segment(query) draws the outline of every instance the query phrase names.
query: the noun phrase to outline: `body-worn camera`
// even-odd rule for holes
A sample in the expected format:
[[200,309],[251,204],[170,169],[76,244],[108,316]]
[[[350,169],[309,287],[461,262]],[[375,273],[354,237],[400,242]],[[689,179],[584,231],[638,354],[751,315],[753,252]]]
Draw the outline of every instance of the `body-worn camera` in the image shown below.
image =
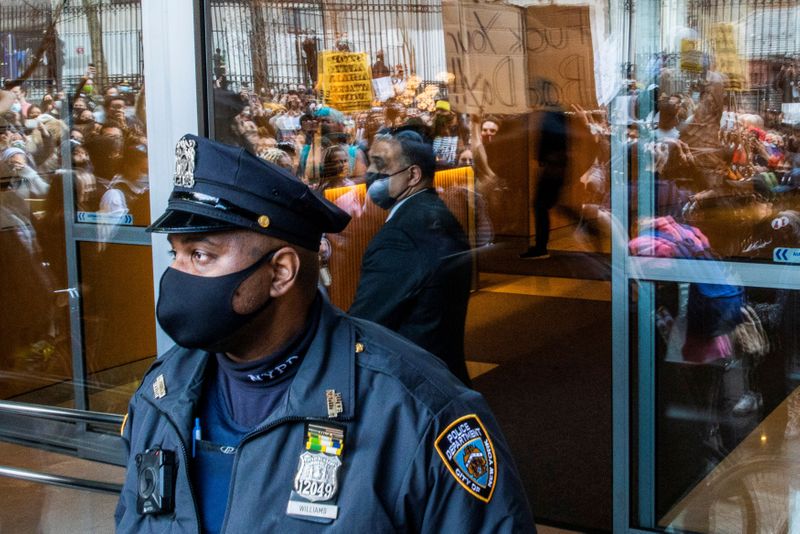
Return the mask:
[[158,448],[152,448],[136,456],[138,483],[137,512],[141,514],[160,514],[172,512],[174,506],[175,472],[175,452]]

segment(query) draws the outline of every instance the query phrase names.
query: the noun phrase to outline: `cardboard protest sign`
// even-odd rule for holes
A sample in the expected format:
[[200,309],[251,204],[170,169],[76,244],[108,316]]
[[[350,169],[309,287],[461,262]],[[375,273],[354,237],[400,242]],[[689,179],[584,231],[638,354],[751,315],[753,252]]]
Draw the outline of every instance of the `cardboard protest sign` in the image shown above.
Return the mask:
[[594,77],[594,62],[589,6],[571,6],[549,5],[540,7],[527,7],[526,12],[526,28],[528,80],[528,99],[531,106],[537,108],[548,105],[558,105],[567,108],[572,104],[577,104],[587,109],[596,109],[597,101]]
[[447,65],[451,80],[448,86],[448,97],[452,109],[458,112],[477,114],[487,113],[504,114],[522,113],[528,110],[526,91],[525,57],[522,13],[520,8],[498,4],[484,5],[462,0],[443,0],[442,7]]
[[319,83],[323,98],[325,104],[338,110],[345,112],[365,110],[370,108],[373,99],[371,73],[366,53],[358,53],[331,51],[323,51],[319,56]]

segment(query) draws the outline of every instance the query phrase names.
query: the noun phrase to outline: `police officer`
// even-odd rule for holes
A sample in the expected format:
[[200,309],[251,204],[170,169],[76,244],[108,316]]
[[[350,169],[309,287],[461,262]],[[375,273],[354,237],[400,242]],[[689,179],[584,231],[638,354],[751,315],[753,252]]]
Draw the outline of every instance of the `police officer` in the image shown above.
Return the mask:
[[161,278],[157,314],[160,325],[178,344],[154,362],[132,399],[122,432],[129,448],[128,470],[116,514],[117,532],[519,532],[534,532],[533,519],[507,445],[482,396],[460,384],[439,360],[379,325],[347,316],[327,302],[317,290],[320,234],[340,232],[350,220],[345,213],[316,195],[290,174],[239,149],[187,134],[178,142],[175,185],[166,211],[148,230],[168,233],[175,260]]

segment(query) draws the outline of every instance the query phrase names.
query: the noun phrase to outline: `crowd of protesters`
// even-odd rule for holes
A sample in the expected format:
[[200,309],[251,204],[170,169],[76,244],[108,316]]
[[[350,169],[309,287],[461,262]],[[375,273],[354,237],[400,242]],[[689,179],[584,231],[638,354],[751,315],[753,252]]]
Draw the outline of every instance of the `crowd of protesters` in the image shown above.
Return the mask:
[[[665,94],[653,85],[646,91],[630,90],[630,108],[627,115],[630,161],[643,156],[651,161],[657,197],[654,216],[670,216],[702,228],[719,254],[726,256],[766,257],[771,250],[764,243],[795,241],[794,224],[800,188],[800,153],[798,127],[785,123],[779,113],[760,114],[731,105],[737,101],[726,88],[724,78],[711,72],[698,95],[679,92]],[[319,191],[364,182],[370,146],[377,134],[410,128],[433,145],[439,169],[470,165],[475,167],[476,188],[488,204],[503,204],[502,196],[518,194],[491,167],[504,148],[491,142],[503,125],[502,118],[469,116],[451,109],[444,85],[415,83],[417,98],[407,99],[410,79],[384,65],[403,92],[381,102],[375,101],[372,108],[347,114],[325,104],[311,87],[295,85],[278,90],[250,89],[247,83],[232,89],[224,80],[214,88],[215,138],[245,147],[261,158],[283,167]],[[53,90],[31,101],[22,85],[5,92],[0,107],[0,143],[4,180],[16,174],[29,175],[33,195],[44,195],[53,175],[70,173],[78,211],[133,215],[135,225],[147,223],[147,148],[143,90],[124,83],[98,88],[90,68],[78,88],[68,93]],[[576,106],[568,112],[567,129],[580,129],[594,137],[593,148],[598,157],[582,177],[584,219],[606,218],[609,210],[610,128],[608,115],[604,109],[587,112]],[[641,110],[644,97],[655,103],[646,113]],[[792,222],[780,225],[776,234],[772,220]]]

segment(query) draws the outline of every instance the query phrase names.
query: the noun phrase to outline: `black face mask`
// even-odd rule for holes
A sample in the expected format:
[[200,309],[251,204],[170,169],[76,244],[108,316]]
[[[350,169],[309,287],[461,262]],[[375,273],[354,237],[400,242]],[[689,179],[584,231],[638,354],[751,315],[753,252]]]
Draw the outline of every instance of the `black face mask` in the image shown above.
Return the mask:
[[266,308],[273,299],[268,299],[259,309],[247,314],[239,314],[233,308],[232,302],[235,292],[242,283],[261,266],[266,262],[270,261],[279,248],[267,253],[252,265],[240,271],[217,277],[206,277],[188,274],[170,267],[162,274],[157,310],[157,319],[162,329],[180,346],[195,349],[207,349],[228,338]]

